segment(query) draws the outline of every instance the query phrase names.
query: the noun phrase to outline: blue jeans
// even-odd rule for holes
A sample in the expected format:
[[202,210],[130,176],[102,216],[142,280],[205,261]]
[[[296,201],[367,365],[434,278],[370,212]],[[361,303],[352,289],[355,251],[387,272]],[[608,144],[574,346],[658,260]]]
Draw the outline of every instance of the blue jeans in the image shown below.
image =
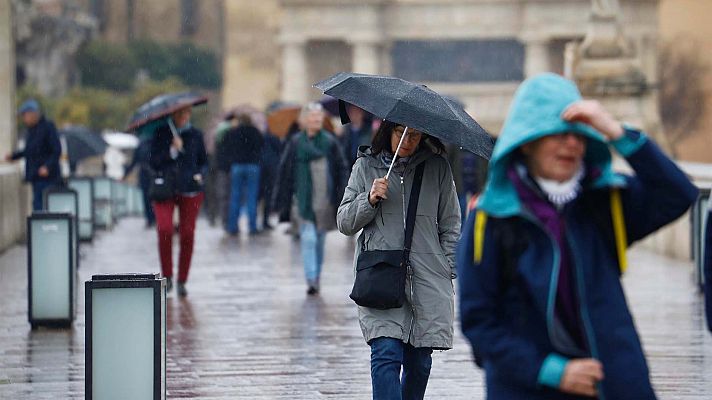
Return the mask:
[[238,220],[242,202],[243,188],[245,191],[250,233],[257,232],[257,206],[259,193],[260,169],[259,164],[233,164],[231,168],[231,191],[228,216],[226,230],[231,233],[238,233]]
[[307,221],[303,221],[300,225],[300,237],[301,251],[303,260],[305,276],[308,284],[313,285],[318,284],[324,258],[324,254],[325,238],[326,232],[317,230],[315,223]]
[[432,362],[432,348],[416,348],[397,339],[385,337],[380,337],[370,341],[371,351],[371,369],[373,400],[406,400],[423,399],[428,381]]
[[44,209],[43,198],[43,194],[44,190],[59,183],[59,181],[46,181],[35,181],[31,182],[32,189],[33,193],[33,197],[32,201],[33,211],[40,211]]

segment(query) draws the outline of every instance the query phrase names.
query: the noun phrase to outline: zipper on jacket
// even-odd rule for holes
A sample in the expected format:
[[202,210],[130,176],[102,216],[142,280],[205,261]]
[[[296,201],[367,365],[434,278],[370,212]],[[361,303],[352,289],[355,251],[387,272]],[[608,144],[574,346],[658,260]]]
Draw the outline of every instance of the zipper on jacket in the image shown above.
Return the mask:
[[[578,261],[578,255],[577,246],[574,241],[569,235],[564,235],[571,248],[572,258],[572,262],[574,266],[579,297],[579,311],[580,311],[585,333],[588,341],[592,358],[599,360],[597,348],[589,314],[588,312],[588,308],[583,306],[583,300],[585,297],[585,287],[583,279],[583,271],[580,270],[580,264]],[[598,392],[598,400],[605,400],[605,395],[602,390],[600,382],[596,384]]]
[[[525,212],[522,215],[545,233],[550,240],[554,254],[554,263],[547,303],[547,325],[550,341],[553,328],[553,324],[556,294],[558,287],[558,277],[560,270],[560,252],[553,236],[536,218]],[[575,243],[569,237],[569,235],[564,235],[572,248],[573,262],[575,270],[579,297],[579,308],[584,327],[585,334],[589,343],[592,358],[598,359],[598,354],[593,335],[587,308],[583,307],[584,287],[582,278],[582,274],[579,270],[580,263],[578,263],[577,251]],[[599,400],[605,400],[605,396],[598,382],[597,387]]]
[[540,221],[533,216],[523,211],[522,216],[545,233],[549,240],[552,247],[553,255],[552,275],[549,284],[549,292],[547,296],[546,323],[549,339],[551,342],[552,334],[554,329],[553,325],[556,299],[556,294],[558,287],[558,277],[560,270],[560,252],[556,243],[556,241],[552,234],[542,225]]
[[[413,270],[410,261],[410,256],[406,265],[406,272],[409,279],[410,298],[411,310],[411,321],[407,341],[409,343],[414,330],[414,325],[416,317],[416,312],[414,304]],[[407,218],[406,213],[407,215],[405,196],[405,186],[404,181],[405,171],[404,175],[400,177],[401,189],[402,204],[404,233],[404,241],[405,239],[405,234]]]

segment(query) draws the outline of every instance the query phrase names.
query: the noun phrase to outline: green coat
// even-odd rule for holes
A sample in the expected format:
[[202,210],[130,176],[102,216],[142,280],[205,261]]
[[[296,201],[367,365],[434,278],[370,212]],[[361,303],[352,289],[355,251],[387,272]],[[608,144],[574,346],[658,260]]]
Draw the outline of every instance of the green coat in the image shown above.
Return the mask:
[[399,339],[416,347],[426,347],[438,349],[452,349],[454,313],[454,287],[452,281],[455,269],[455,252],[460,233],[460,210],[450,167],[446,159],[427,148],[423,148],[413,155],[404,175],[404,184],[395,172],[389,178],[388,197],[373,208],[368,202],[368,194],[374,179],[386,176],[387,167],[368,150],[360,155],[353,168],[344,196],[337,213],[337,224],[340,231],[347,235],[353,235],[361,231],[357,243],[355,261],[362,250],[389,250],[402,249],[404,238],[404,215],[410,195],[415,167],[422,162],[426,162],[410,255],[414,276],[406,281],[406,304],[401,308],[385,310],[359,307],[359,319],[363,335],[367,342],[379,337],[389,337]]

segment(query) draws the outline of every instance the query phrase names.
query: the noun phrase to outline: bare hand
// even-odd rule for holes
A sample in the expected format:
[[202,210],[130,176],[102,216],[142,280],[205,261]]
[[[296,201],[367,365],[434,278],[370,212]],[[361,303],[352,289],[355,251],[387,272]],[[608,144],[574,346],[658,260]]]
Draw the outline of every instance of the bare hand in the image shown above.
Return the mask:
[[177,136],[174,136],[172,142],[172,147],[176,149],[178,151],[182,151],[183,147],[183,142],[181,138]]
[[386,178],[379,178],[374,180],[371,188],[369,194],[368,200],[371,205],[374,206],[382,199],[387,199],[388,181]]
[[49,171],[47,167],[45,166],[41,166],[38,170],[38,175],[41,177],[48,177],[49,175]]
[[596,384],[604,379],[603,366],[599,361],[590,358],[584,359],[574,359],[569,361],[566,365],[559,387],[562,392],[578,395],[593,397],[597,396]]
[[9,153],[8,153],[4,156],[4,160],[8,162],[12,161],[12,155]]
[[609,141],[618,139],[623,135],[624,131],[621,123],[614,119],[603,107],[598,101],[592,100],[581,100],[570,105],[565,109],[561,115],[562,119],[569,122],[579,122],[589,125],[596,130],[605,136]]

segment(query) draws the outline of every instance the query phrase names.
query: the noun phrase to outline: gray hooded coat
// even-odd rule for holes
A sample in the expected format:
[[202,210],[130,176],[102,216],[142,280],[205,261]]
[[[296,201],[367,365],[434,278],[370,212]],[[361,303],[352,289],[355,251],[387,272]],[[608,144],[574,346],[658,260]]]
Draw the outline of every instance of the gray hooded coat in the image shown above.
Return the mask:
[[359,319],[363,335],[367,342],[379,337],[389,337],[399,339],[414,346],[438,349],[452,349],[454,313],[454,287],[452,281],[455,269],[454,255],[460,232],[460,211],[452,174],[449,164],[441,155],[433,153],[425,144],[412,157],[405,169],[403,179],[395,172],[390,176],[387,197],[373,208],[368,201],[368,195],[374,180],[385,176],[388,170],[379,157],[372,155],[369,149],[359,153],[337,214],[337,224],[340,231],[348,236],[362,231],[358,238],[355,259],[363,250],[394,250],[403,248],[404,236],[404,216],[407,209],[415,168],[420,163],[426,163],[418,206],[410,257],[413,270],[413,278],[406,281],[406,304],[400,308],[384,310],[363,307],[359,307]]

